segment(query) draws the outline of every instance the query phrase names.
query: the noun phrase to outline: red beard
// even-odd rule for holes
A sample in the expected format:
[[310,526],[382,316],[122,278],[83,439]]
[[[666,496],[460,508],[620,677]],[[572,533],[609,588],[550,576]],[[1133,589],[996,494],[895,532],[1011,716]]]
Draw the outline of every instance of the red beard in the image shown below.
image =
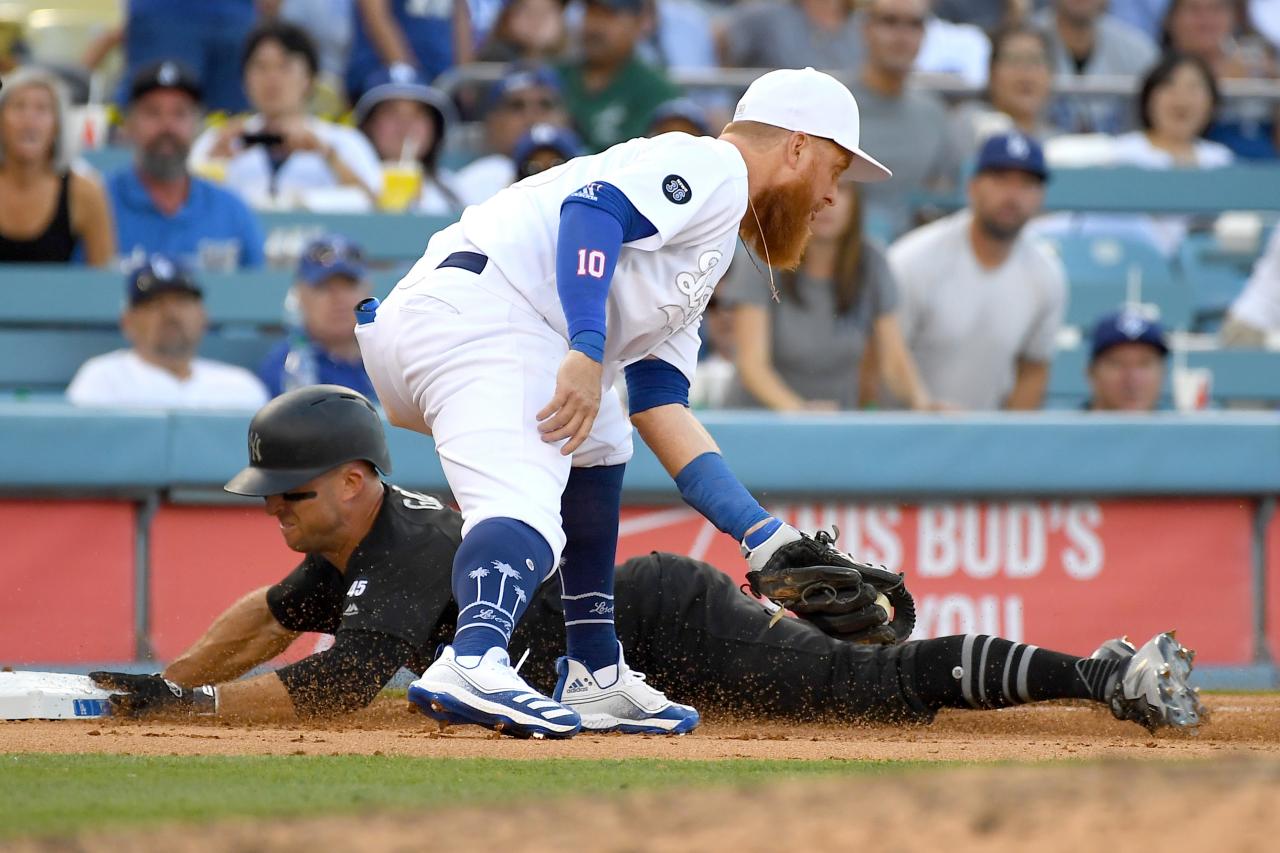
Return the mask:
[[739,232],[742,238],[758,257],[777,270],[791,271],[798,267],[811,234],[810,227],[813,203],[812,192],[807,181],[797,181],[792,183],[764,190],[751,202]]

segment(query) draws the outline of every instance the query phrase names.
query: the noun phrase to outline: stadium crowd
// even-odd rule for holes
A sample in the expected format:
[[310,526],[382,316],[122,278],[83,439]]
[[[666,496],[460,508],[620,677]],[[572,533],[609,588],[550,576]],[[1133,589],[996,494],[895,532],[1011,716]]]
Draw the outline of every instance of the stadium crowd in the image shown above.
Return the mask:
[[[417,214],[448,221],[517,180],[636,136],[670,132],[717,134],[741,89],[729,69],[814,66],[840,73],[860,103],[864,148],[891,166],[894,178],[877,185],[842,184],[836,203],[813,222],[814,237],[797,271],[774,274],[742,247],[703,319],[704,355],[693,390],[697,405],[784,411],[1040,409],[1065,329],[1073,272],[1053,246],[1063,238],[1104,237],[1144,247],[1174,265],[1189,234],[1212,233],[1212,216],[1044,212],[1046,186],[1058,169],[1105,166],[1205,170],[1258,161],[1280,188],[1280,98],[1222,96],[1227,80],[1280,81],[1280,1],[1268,0],[587,0],[223,0],[217,3],[79,0],[85,20],[111,24],[62,30],[75,51],[32,24],[23,2],[0,16],[0,263],[71,263],[120,270],[124,291],[121,331],[130,346],[85,363],[66,392],[73,404],[246,408],[299,385],[335,381],[373,395],[352,334],[351,309],[375,289],[369,274],[377,265],[348,234],[311,234],[283,256],[269,252],[265,212]],[[1119,280],[1112,309],[1080,325],[1092,410],[1154,410],[1166,405],[1172,329]],[[206,329],[204,276],[286,266],[295,282],[280,312],[285,331],[261,363],[238,367],[195,356]],[[1263,347],[1280,329],[1280,228],[1267,240],[1263,226],[1232,300],[1198,329],[1214,346]],[[103,146],[129,154],[103,175],[77,155]],[[1126,87],[1086,91],[1093,78],[1129,81]],[[729,83],[683,87],[676,81],[717,75]],[[959,209],[943,210],[921,199],[958,198]]]

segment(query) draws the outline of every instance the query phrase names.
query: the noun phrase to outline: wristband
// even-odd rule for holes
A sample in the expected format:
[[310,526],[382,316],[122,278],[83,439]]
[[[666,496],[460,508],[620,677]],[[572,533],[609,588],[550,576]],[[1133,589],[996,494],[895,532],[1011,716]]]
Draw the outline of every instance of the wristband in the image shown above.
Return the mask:
[[583,330],[574,335],[570,344],[570,349],[588,356],[598,363],[603,363],[605,336],[593,330]]

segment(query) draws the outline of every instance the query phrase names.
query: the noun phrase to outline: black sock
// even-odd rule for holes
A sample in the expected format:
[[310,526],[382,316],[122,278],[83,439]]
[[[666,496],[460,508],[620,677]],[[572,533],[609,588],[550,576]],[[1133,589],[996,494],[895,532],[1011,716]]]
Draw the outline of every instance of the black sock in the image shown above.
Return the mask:
[[1080,658],[992,636],[971,634],[921,641],[915,656],[914,686],[918,696],[928,707],[995,708],[1053,699],[1076,698],[1105,702],[1115,680],[1120,662]]

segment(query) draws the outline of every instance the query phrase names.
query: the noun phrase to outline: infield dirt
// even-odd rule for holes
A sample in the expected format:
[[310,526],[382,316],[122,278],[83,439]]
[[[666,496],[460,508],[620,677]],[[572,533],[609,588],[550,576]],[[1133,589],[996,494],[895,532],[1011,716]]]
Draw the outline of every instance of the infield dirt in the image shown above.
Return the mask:
[[[1208,696],[1212,719],[1197,735],[1151,734],[1115,720],[1104,709],[1081,705],[1045,705],[992,712],[944,712],[932,726],[911,728],[741,721],[714,717],[692,734],[678,738],[585,735],[563,742],[515,741],[465,727],[441,732],[399,700],[383,699],[367,712],[327,725],[246,728],[217,724],[189,725],[105,721],[0,723],[0,752],[119,753],[138,755],[391,755],[505,758],[826,759],[938,762],[939,772],[914,768],[890,775],[839,776],[743,788],[642,792],[591,799],[573,798],[515,805],[498,811],[473,807],[339,817],[222,822],[211,826],[122,829],[51,839],[13,842],[0,848],[27,851],[182,851],[449,850],[756,851],[838,849],[1020,851],[1150,848],[1274,851],[1280,822],[1280,695]],[[964,766],[965,762],[1045,762],[1039,766]]]
[[580,735],[568,741],[522,741],[501,737],[475,727],[453,727],[440,732],[433,721],[411,711],[404,699],[383,698],[366,711],[335,721],[302,725],[245,727],[216,723],[176,724],[103,720],[0,723],[0,752],[113,753],[140,755],[323,755],[346,754],[508,758],[603,758],[716,759],[720,758],[888,760],[933,762],[1040,761],[1057,759],[1218,757],[1233,754],[1280,757],[1280,694],[1234,694],[1207,697],[1211,721],[1194,736],[1166,731],[1153,736],[1134,724],[1117,721],[1102,706],[1079,704],[1045,704],[985,712],[943,711],[931,726],[905,727],[829,723],[809,724],[757,720],[739,721],[713,715],[696,731],[683,737]]

